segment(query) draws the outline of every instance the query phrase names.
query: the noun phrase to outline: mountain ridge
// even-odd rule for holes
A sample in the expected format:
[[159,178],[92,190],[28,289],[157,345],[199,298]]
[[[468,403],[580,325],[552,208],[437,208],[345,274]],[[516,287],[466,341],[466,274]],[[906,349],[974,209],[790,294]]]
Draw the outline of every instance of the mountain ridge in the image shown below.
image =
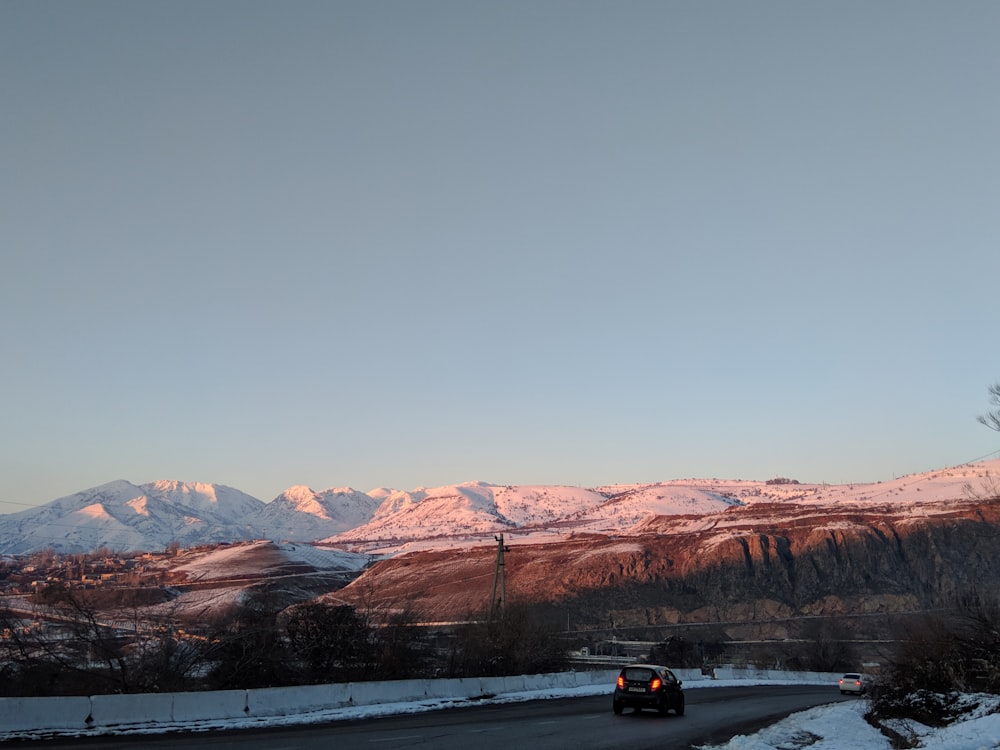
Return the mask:
[[585,488],[561,485],[500,485],[478,481],[405,491],[382,487],[367,493],[345,487],[316,491],[303,485],[292,486],[268,504],[228,485],[160,480],[139,485],[123,480],[116,480],[54,500],[42,506],[0,516],[0,553],[17,554],[50,548],[63,553],[88,552],[103,546],[121,552],[163,549],[175,542],[185,546],[259,538],[318,543],[370,554],[395,554],[415,549],[493,542],[493,535],[501,533],[554,541],[571,534],[635,534],[658,517],[688,518],[683,522],[695,528],[707,517],[724,518],[726,509],[773,504],[868,507],[881,503],[918,507],[929,502],[963,498],[988,477],[1000,474],[1000,459],[971,463],[875,483],[834,485],[750,480],[690,479]]

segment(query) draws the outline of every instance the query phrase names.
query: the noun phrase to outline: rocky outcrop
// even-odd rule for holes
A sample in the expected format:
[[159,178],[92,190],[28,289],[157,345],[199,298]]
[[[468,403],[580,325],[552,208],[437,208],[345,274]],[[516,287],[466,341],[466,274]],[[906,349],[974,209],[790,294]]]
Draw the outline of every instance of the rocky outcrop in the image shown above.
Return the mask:
[[[788,504],[731,508],[713,516],[655,518],[636,529],[636,536],[579,536],[557,543],[513,546],[504,558],[508,599],[548,603],[580,626],[602,626],[609,622],[633,627],[712,622],[776,622],[790,618],[908,612],[946,606],[958,595],[974,589],[997,591],[1000,579],[1000,500],[966,500],[922,506],[918,516],[888,505],[845,509]],[[495,547],[485,546],[472,549],[415,553],[383,561],[336,596],[341,599],[375,599],[407,605],[435,621],[463,619],[488,607],[494,572]]]

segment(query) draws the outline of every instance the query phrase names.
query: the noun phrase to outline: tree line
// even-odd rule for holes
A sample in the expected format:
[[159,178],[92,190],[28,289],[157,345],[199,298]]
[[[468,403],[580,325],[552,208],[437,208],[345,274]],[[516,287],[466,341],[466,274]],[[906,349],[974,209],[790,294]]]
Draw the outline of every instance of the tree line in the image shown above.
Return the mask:
[[495,617],[471,615],[466,623],[445,631],[431,631],[417,626],[415,614],[405,607],[357,607],[319,599],[289,606],[281,590],[269,585],[250,590],[238,602],[195,626],[184,626],[172,615],[150,618],[147,597],[137,590],[113,605],[100,594],[53,583],[36,594],[38,609],[35,614],[0,609],[0,696],[30,696],[243,689],[340,682],[439,677],[495,676],[564,670],[568,657],[557,626],[527,604],[511,603]]

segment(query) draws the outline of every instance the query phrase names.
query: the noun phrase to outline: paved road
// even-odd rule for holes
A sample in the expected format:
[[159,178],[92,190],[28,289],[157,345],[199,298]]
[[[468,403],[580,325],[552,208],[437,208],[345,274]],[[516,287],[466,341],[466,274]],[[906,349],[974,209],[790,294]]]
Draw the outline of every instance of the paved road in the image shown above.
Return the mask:
[[737,734],[748,734],[794,711],[821,704],[844,700],[835,687],[795,686],[767,686],[686,690],[687,708],[684,717],[660,716],[654,712],[612,714],[610,696],[575,698],[435,711],[426,713],[289,728],[113,738],[92,738],[19,743],[20,747],[44,747],[52,750],[87,749],[106,750],[330,750],[421,748],[437,750],[558,750],[562,748],[687,750],[697,744],[720,743]]

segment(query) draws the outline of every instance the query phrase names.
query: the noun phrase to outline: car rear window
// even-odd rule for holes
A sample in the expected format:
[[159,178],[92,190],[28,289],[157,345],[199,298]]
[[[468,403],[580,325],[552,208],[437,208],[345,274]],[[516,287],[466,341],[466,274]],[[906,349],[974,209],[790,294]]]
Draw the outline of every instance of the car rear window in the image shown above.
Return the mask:
[[849,673],[844,675],[844,679],[857,680],[861,678],[861,674]]
[[641,668],[632,668],[624,670],[625,679],[632,681],[648,681],[652,679],[653,675],[652,670]]

